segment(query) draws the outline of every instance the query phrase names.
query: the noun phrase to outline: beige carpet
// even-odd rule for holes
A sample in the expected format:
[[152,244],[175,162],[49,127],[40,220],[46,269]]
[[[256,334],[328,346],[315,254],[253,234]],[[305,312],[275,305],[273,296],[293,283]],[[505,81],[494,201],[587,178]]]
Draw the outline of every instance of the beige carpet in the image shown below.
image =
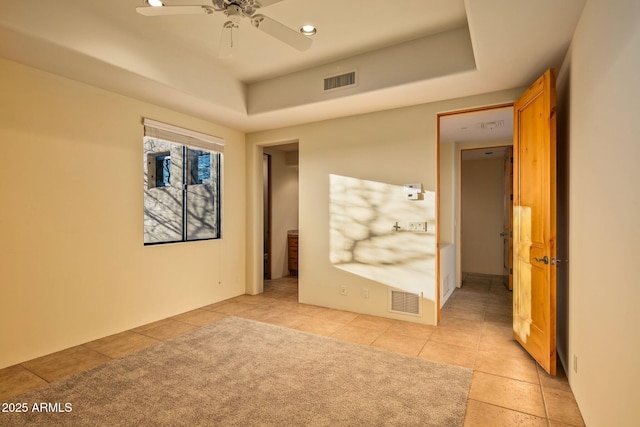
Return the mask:
[[[0,413],[0,426],[62,425],[77,426],[396,426],[462,426],[473,370],[441,364],[253,321],[230,317],[128,356],[11,399],[29,404],[29,412],[18,414]],[[50,403],[64,411],[66,402],[72,405],[71,412],[41,413],[31,411],[33,404]]]

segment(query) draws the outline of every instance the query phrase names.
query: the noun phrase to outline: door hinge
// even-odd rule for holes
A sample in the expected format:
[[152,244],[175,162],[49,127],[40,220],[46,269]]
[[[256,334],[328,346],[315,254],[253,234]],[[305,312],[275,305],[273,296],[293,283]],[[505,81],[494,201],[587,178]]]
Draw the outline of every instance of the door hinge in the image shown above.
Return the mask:
[[509,274],[512,275],[513,274],[513,270],[511,267],[509,270]]

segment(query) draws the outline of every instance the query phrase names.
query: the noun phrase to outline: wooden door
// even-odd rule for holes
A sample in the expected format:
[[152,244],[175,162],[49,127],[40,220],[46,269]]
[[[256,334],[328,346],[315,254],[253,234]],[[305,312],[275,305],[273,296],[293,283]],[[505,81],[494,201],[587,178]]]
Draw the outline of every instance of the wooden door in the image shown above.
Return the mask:
[[513,324],[514,336],[525,349],[549,374],[555,375],[556,367],[556,273],[555,269],[556,247],[556,160],[555,69],[546,71],[514,104],[514,191],[513,238],[514,251],[513,276]]
[[503,239],[503,283],[509,290],[513,290],[512,269],[513,262],[512,227],[513,197],[513,160],[512,147],[508,147],[503,159],[504,186],[503,191],[503,202],[504,216],[503,229],[501,236]]

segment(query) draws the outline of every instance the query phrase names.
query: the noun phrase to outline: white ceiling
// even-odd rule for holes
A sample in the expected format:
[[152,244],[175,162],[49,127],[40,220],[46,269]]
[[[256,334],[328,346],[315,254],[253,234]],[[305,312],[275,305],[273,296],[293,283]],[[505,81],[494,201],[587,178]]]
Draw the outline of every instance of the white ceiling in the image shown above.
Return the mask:
[[494,108],[442,116],[440,118],[440,143],[458,143],[461,147],[468,143],[486,142],[489,146],[494,143],[512,139],[513,133],[513,107],[508,107]]
[[461,155],[461,161],[474,160],[483,160],[499,158],[503,158],[507,151],[508,147],[489,147],[485,148],[475,149],[462,150]]
[[[234,33],[235,43],[232,58],[218,58],[219,42],[226,16],[220,13],[209,15],[144,17],[134,11],[144,0],[61,0],[44,2],[40,0],[0,0],[0,56],[113,91],[171,108],[247,132],[524,86],[530,83],[548,67],[560,65],[586,0],[406,0],[399,2],[384,0],[283,0],[264,8],[259,12],[295,29],[308,22],[319,28],[310,50],[300,52],[252,27],[246,19]],[[357,87],[327,93],[322,92],[323,77],[351,70],[359,72]],[[211,4],[209,0],[164,0],[166,5]]]

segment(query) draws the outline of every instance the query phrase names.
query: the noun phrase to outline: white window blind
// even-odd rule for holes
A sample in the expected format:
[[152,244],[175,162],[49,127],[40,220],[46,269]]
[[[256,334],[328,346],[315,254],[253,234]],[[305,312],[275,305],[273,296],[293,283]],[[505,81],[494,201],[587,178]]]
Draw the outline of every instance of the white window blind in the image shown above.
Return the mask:
[[221,138],[190,130],[157,121],[147,118],[143,118],[144,131],[144,135],[151,137],[170,141],[187,146],[199,148],[211,151],[223,153],[225,141]]

